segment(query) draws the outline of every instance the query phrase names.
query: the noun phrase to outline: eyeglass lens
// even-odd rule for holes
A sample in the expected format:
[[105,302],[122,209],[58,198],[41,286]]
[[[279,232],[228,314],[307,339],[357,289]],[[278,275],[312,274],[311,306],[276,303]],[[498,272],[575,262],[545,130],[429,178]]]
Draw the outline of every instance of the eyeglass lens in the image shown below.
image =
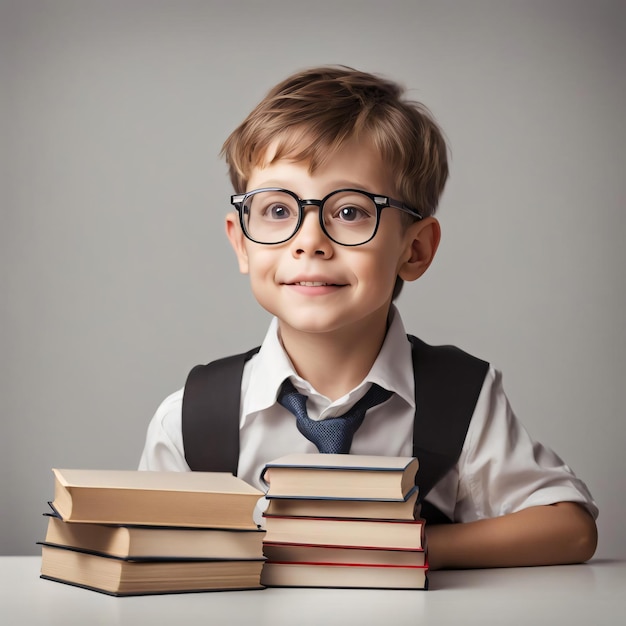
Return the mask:
[[[245,200],[242,213],[245,229],[252,239],[261,243],[277,243],[288,240],[298,229],[300,218],[300,210],[298,200],[290,194],[283,191],[264,190],[250,194]],[[356,245],[368,241],[375,233],[377,222],[377,207],[372,199],[357,191],[344,191],[336,192],[327,197],[323,205],[321,217],[325,233],[339,244]]]

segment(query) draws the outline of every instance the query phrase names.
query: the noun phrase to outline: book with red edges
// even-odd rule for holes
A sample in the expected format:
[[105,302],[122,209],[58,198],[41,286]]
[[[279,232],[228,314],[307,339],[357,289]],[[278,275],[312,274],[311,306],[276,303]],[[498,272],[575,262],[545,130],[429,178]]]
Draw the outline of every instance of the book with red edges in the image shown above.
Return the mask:
[[361,547],[372,547],[388,549],[424,549],[424,529],[425,523],[424,519],[408,520],[369,519],[277,516],[264,513],[266,534],[264,542],[272,542]]
[[261,577],[262,584],[269,587],[299,587],[398,589],[428,589],[428,565],[416,566],[314,563],[273,562],[267,561],[264,566]]
[[264,542],[263,551],[266,558],[271,562],[316,563],[335,564],[388,565],[420,567],[426,565],[426,551],[422,549],[385,549],[372,547],[364,548],[345,546],[336,546],[312,544],[294,543]]

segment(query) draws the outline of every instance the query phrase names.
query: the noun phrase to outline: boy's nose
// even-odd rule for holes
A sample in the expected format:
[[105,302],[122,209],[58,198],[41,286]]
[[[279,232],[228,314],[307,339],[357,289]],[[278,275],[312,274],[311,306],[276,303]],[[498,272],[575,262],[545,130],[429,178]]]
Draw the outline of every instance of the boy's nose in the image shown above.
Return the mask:
[[296,256],[307,254],[326,257],[327,258],[331,256],[333,251],[332,242],[327,236],[322,229],[319,220],[318,207],[307,207],[300,228],[291,241],[292,253]]

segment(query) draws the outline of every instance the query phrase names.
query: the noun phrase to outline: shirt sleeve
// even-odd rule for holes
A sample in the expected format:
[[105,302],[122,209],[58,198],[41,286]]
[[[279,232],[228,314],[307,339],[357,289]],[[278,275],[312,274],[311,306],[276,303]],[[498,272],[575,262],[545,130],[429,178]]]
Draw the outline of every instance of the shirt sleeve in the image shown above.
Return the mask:
[[142,470],[163,471],[191,471],[185,459],[182,437],[182,404],[183,390],[181,389],[167,397],[158,408],[149,424],[144,447],[138,469]]
[[538,442],[534,441],[513,412],[503,389],[501,373],[491,367],[488,373],[473,415],[458,465],[459,486],[454,516],[457,521],[469,521],[500,516],[533,506],[554,504],[563,501],[579,502],[596,518],[598,514],[598,508],[586,486],[554,451]]

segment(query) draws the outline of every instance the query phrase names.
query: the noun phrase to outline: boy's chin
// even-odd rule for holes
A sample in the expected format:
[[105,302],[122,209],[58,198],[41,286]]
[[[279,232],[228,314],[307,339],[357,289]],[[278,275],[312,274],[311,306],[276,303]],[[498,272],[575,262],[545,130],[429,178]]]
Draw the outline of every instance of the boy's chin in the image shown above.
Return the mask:
[[279,327],[292,333],[311,334],[319,335],[342,331],[345,326],[337,321],[332,322],[324,320],[318,318],[313,320],[308,319],[296,318],[290,316],[286,318],[279,318]]
[[[349,337],[355,334],[361,336],[370,332],[375,334],[380,320],[372,318],[324,315],[300,315],[296,314],[283,317],[277,315],[280,329],[291,334],[314,335],[320,338],[324,336],[342,336]],[[387,323],[383,321],[383,326]]]

